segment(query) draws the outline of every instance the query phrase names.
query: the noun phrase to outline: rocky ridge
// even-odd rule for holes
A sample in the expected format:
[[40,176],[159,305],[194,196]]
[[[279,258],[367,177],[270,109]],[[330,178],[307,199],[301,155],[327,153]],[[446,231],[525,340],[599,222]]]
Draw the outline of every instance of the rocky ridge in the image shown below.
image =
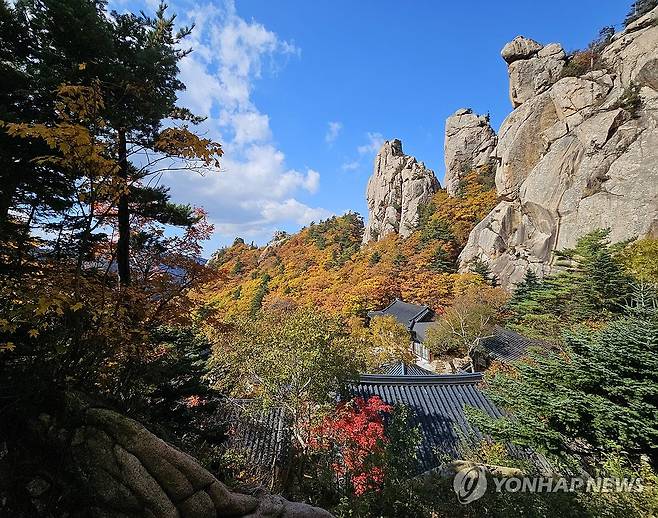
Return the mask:
[[[658,235],[658,65],[658,12],[658,7],[614,36],[601,55],[603,67],[578,77],[559,77],[567,58],[558,44],[544,45],[519,36],[503,48],[502,56],[508,64],[510,96],[514,109],[501,125],[491,158],[497,162],[496,185],[500,203],[472,232],[460,258],[461,269],[466,271],[470,262],[477,258],[486,261],[506,288],[520,282],[528,268],[542,276],[553,268],[554,251],[573,246],[579,237],[596,228],[610,228],[613,242],[649,235]],[[446,148],[463,146],[460,139],[455,145],[449,142],[453,124],[452,116],[446,125]]]
[[383,144],[375,159],[373,174],[369,180],[366,195],[369,213],[364,235],[363,242],[376,241],[391,233],[397,233],[404,237],[409,236],[418,225],[418,210],[421,205],[428,202],[440,186],[433,172],[415,158],[403,153],[401,140],[395,139]]

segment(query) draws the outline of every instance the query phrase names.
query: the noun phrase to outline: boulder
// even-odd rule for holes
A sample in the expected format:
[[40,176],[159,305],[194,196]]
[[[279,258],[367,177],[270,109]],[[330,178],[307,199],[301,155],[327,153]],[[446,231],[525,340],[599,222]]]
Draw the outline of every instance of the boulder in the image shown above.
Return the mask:
[[503,59],[508,63],[509,89],[510,100],[515,108],[551,87],[560,77],[561,72],[566,62],[566,54],[560,45],[553,43],[545,47],[533,40],[519,36],[506,45],[501,52]]
[[86,516],[109,518],[151,517],[156,518],[214,518],[218,516],[269,518],[330,518],[331,514],[321,509],[304,504],[290,502],[278,496],[267,494],[244,494],[231,491],[193,458],[154,435],[138,422],[110,409],[95,405],[75,394],[66,394],[65,399],[65,414],[58,419],[49,415],[42,415],[33,432],[66,461],[61,467],[75,479],[76,492],[74,497]]
[[497,139],[495,132],[490,126],[488,116],[474,114],[471,109],[460,109],[448,118],[445,125],[444,153],[445,163],[445,187],[449,195],[455,196],[459,189],[460,182],[464,174],[481,167],[492,165]]
[[542,45],[535,41],[520,35],[506,44],[501,51],[501,55],[506,62],[510,64],[521,59],[529,59],[537,55],[538,51],[542,49]]
[[441,187],[433,172],[413,157],[404,154],[400,140],[396,139],[384,143],[375,159],[373,175],[369,178],[366,194],[369,213],[364,235],[363,242],[376,241],[391,233],[397,233],[403,237],[409,236],[418,225],[418,208],[431,200],[432,196]]

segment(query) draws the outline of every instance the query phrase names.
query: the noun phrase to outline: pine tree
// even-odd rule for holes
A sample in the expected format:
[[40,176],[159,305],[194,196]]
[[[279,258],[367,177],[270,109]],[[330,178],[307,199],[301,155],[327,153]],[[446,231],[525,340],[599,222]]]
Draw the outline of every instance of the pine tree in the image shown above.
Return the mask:
[[645,454],[650,458],[654,467],[658,466],[658,427],[655,416],[658,412],[658,314],[655,295],[648,294],[646,287],[636,293],[633,303],[625,308],[625,314],[598,332],[582,331],[567,335],[565,352],[534,354],[531,361],[516,363],[513,372],[497,372],[487,378],[487,393],[494,402],[511,413],[513,420],[503,419],[492,420],[475,413],[473,419],[496,438],[535,448],[559,456],[593,456],[622,449],[635,457]]
[[512,299],[510,301],[510,305],[513,305],[517,303],[521,303],[534,291],[540,288],[541,284],[541,281],[537,275],[532,269],[528,269],[525,274],[522,282],[517,285],[514,290]]
[[[131,217],[144,218],[167,225],[190,226],[196,222],[191,208],[171,203],[166,188],[147,186],[146,179],[167,170],[186,169],[198,170],[217,163],[221,150],[218,144],[194,135],[186,126],[201,121],[187,110],[176,105],[177,93],[185,89],[178,77],[178,62],[190,51],[180,46],[191,31],[187,26],[175,31],[174,16],[169,16],[163,3],[153,17],[128,13],[106,12],[106,3],[101,0],[18,0],[13,10],[3,0],[0,6],[0,44],[8,53],[1,66],[8,80],[0,88],[0,119],[5,123],[55,124],[59,117],[57,92],[63,84],[99,90],[99,124],[87,128],[96,141],[107,146],[107,155],[117,163],[118,193],[105,217],[115,219],[102,224],[116,224],[119,235],[114,256],[121,284],[130,284],[131,247],[147,242],[142,234],[131,238]],[[57,256],[67,248],[60,236],[72,236],[73,249],[86,249],[94,236],[84,230],[84,220],[76,209],[77,201],[75,193],[83,173],[74,167],[62,170],[55,161],[34,163],[34,158],[53,154],[43,140],[10,138],[3,130],[0,135],[0,227],[9,228],[8,214],[18,214],[26,237],[40,219],[48,232],[57,235]],[[182,121],[178,127],[161,128],[165,118]]]
[[495,288],[499,284],[497,276],[493,275],[489,267],[488,263],[479,258],[477,258],[471,262],[469,266],[469,270],[474,273],[479,275],[483,280]]
[[636,0],[632,5],[624,21],[624,25],[627,26],[638,19],[645,15],[658,6],[658,0]]
[[[18,0],[13,7],[4,0],[0,1],[0,74],[3,79],[0,88],[0,120],[4,123],[56,123],[57,88],[62,84],[79,83],[80,73],[79,65],[94,58],[95,53],[104,55],[107,31],[103,29],[102,4],[85,0],[53,1]],[[37,139],[23,139],[10,137],[2,128],[0,132],[0,228],[5,238],[13,237],[17,227],[21,229],[20,241],[30,234],[31,227],[43,220],[48,227],[53,227],[53,221],[70,209],[73,203],[71,197],[77,177],[74,170],[64,171],[53,164],[35,164],[34,159],[48,154],[50,150],[44,142]],[[57,228],[46,229],[57,232]]]
[[617,246],[611,245],[608,239],[609,230],[596,230],[580,238],[575,247],[558,253],[558,267],[562,269],[558,273],[545,277],[541,283],[530,274],[517,288],[509,304],[512,315],[511,322],[522,332],[532,336],[560,342],[562,328],[589,321],[604,321],[610,317],[620,313],[628,300],[632,284],[631,279],[625,272],[616,254]]

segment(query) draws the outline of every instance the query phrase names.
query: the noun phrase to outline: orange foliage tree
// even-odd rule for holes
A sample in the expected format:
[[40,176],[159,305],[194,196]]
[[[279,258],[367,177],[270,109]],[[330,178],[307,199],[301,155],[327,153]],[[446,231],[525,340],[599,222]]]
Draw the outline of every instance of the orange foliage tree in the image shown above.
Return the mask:
[[347,317],[356,316],[363,317],[368,310],[384,306],[397,296],[411,302],[426,304],[439,311],[450,304],[455,294],[476,278],[471,274],[457,273],[457,258],[467,239],[470,231],[496,204],[496,195],[491,183],[491,171],[475,171],[464,178],[460,196],[450,197],[443,189],[421,210],[418,229],[406,240],[392,234],[362,247],[363,221],[356,213],[350,213],[308,226],[293,236],[280,236],[266,248],[256,248],[239,239],[231,246],[218,251],[209,263],[222,280],[210,283],[196,294],[201,305],[206,304],[228,317],[259,309],[312,305]]

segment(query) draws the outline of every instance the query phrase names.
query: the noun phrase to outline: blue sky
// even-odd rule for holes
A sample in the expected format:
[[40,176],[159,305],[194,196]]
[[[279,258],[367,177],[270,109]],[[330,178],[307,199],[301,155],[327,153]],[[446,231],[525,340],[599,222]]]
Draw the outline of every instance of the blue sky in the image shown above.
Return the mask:
[[[552,0],[548,2],[471,0],[462,2],[366,0],[218,0],[210,1],[173,0],[169,3],[181,22],[197,24],[189,43],[196,50],[181,63],[181,76],[188,87],[180,102],[209,118],[201,130],[224,144],[226,154],[220,171],[201,177],[177,173],[165,179],[177,201],[206,207],[217,231],[205,250],[207,254],[238,237],[264,245],[276,229],[294,231],[311,221],[354,210],[366,216],[365,190],[375,154],[383,139],[400,138],[406,153],[417,157],[443,178],[443,135],[445,118],[459,108],[468,107],[479,113],[489,112],[495,129],[511,110],[505,64],[500,57],[500,48],[519,33],[543,43],[560,42],[567,51],[586,46],[604,25],[619,24],[631,2],[611,0]],[[110,6],[119,10],[153,9],[154,0],[114,0]]]

